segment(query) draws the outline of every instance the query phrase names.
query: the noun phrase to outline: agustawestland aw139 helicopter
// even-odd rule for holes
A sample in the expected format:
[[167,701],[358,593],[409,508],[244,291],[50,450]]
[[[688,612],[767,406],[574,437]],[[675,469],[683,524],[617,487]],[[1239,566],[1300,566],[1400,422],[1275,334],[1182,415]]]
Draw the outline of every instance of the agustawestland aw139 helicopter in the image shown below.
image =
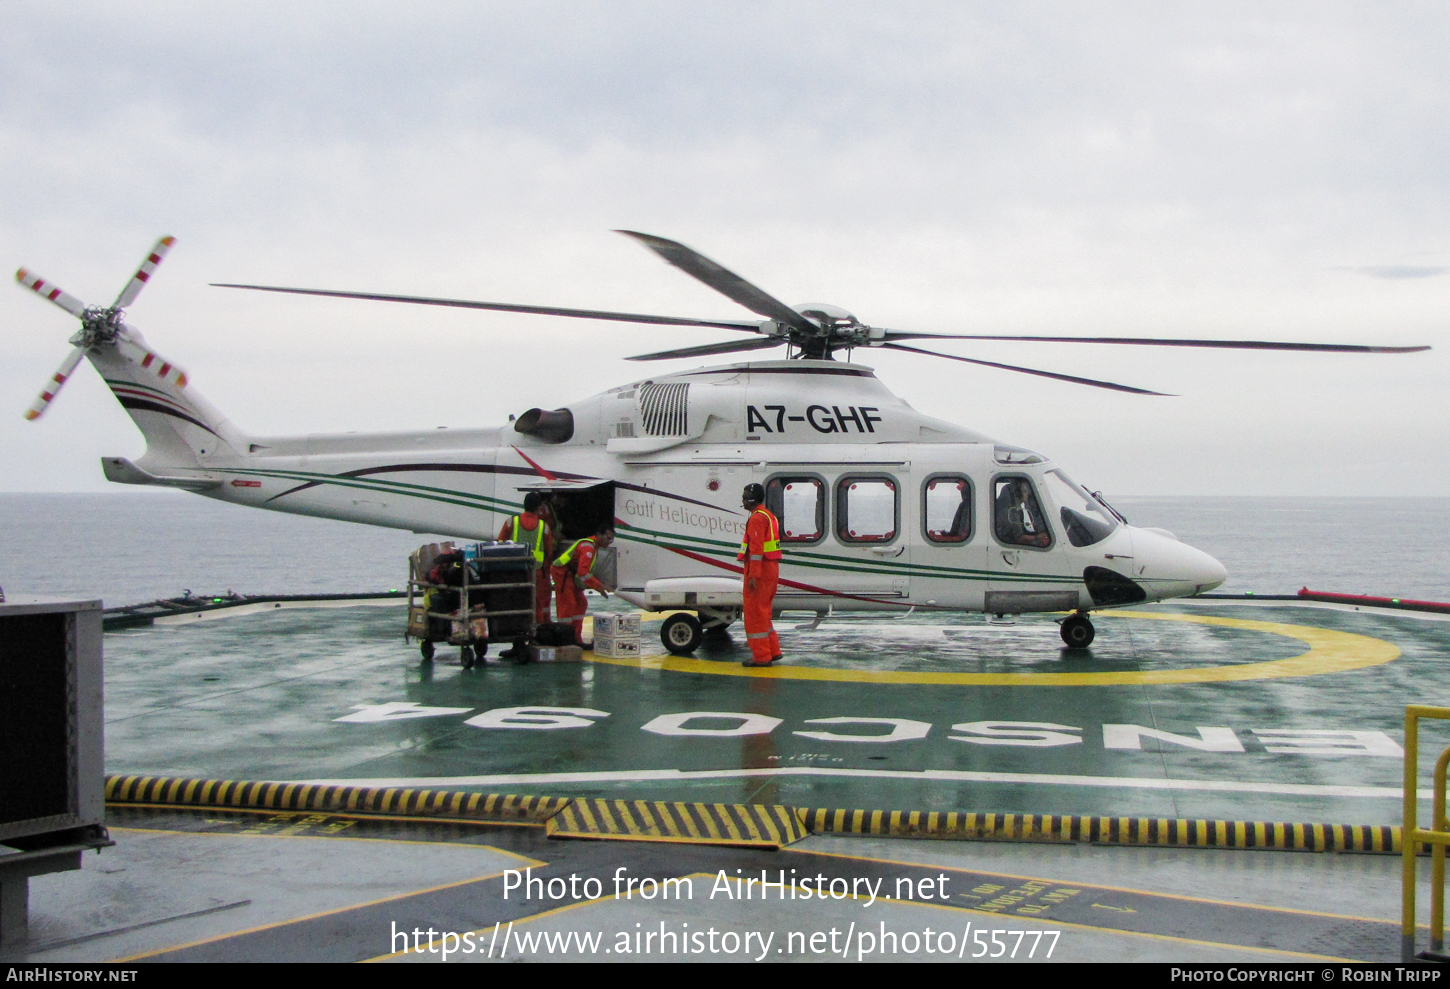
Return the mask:
[[245,434],[193,390],[181,369],[152,350],[123,316],[174,242],[163,237],[110,307],[90,306],[22,269],[18,281],[81,320],[74,348],[25,416],[38,419],[83,356],[89,359],[148,441],[141,459],[103,458],[104,475],[112,482],[176,487],[242,505],[480,540],[490,538],[531,489],[552,492],[565,539],[590,534],[605,520],[617,525],[615,582],[619,596],[642,609],[675,611],[661,635],[669,651],[688,655],[708,631],[727,628],[741,613],[741,576],[735,560],[746,517],[738,506],[743,484],[760,481],[782,525],[783,560],[777,608],[813,612],[933,609],[1006,615],[1068,611],[1060,632],[1068,647],[1085,648],[1095,636],[1090,611],[1197,594],[1221,585],[1227,574],[1220,562],[1162,530],[1136,527],[1045,457],[917,412],[849,355],[856,347],[905,351],[1133,394],[1162,394],[1126,385],[923,350],[906,340],[1001,340],[1358,353],[1405,353],[1429,348],[1251,341],[934,334],[870,327],[842,308],[820,304],[789,306],[683,244],[650,235],[621,231],[760,318],[702,319],[354,292],[227,284],[227,288],[734,331],[738,339],[640,355],[630,360],[669,360],[784,347],[786,358],[667,373],[610,389],[557,410],[529,409],[500,427],[266,438]]

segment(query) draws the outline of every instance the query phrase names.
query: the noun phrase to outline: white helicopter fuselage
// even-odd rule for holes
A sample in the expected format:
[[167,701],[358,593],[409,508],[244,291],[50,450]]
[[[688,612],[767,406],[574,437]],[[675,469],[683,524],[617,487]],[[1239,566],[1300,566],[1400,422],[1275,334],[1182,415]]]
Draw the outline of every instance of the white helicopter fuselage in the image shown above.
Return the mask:
[[[530,489],[553,491],[566,538],[584,536],[611,519],[617,530],[615,581],[620,597],[644,609],[683,608],[718,622],[735,617],[742,601],[738,551],[747,515],[739,505],[744,484],[760,482],[782,523],[783,560],[776,608],[819,612],[919,608],[1006,614],[1090,610],[1191,595],[1217,586],[1227,577],[1222,564],[1162,531],[1130,527],[1043,457],[917,412],[860,364],[820,360],[762,361],[665,374],[600,393],[552,413],[533,409],[501,428],[271,438],[243,435],[186,386],[105,344],[86,352],[148,439],[148,452],[138,463],[105,457],[105,474],[115,482],[171,485],[241,505],[480,540],[492,538]],[[1012,497],[1026,482],[1027,500]]]

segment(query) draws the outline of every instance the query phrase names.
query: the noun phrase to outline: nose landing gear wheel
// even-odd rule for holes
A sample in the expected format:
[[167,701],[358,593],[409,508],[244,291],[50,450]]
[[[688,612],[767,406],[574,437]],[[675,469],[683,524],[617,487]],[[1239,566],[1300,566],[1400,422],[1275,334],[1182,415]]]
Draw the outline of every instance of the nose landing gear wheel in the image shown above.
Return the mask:
[[1082,614],[1075,614],[1062,621],[1060,628],[1060,635],[1065,644],[1072,649],[1083,649],[1088,647],[1095,638],[1095,629],[1088,617]]
[[694,615],[686,613],[677,613],[668,617],[662,625],[660,634],[662,643],[671,654],[683,656],[691,655],[698,649],[703,637],[703,630],[700,622]]

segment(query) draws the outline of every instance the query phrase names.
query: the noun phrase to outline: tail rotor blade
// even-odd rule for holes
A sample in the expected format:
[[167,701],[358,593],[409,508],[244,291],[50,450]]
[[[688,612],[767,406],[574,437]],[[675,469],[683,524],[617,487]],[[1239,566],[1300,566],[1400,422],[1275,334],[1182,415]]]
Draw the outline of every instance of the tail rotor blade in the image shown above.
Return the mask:
[[84,354],[84,348],[76,347],[70,353],[35,400],[24,414],[25,418],[32,421],[41,417],[47,409],[67,379],[71,376]]
[[167,361],[123,334],[117,334],[114,344],[124,357],[141,367],[157,375],[161,380],[171,384],[180,389],[184,389],[188,382],[185,372],[177,366]]
[[86,308],[85,304],[56,286],[21,268],[16,273],[16,279],[22,286],[30,289],[78,318],[83,316]]
[[159,239],[133,276],[120,293],[114,304],[114,308],[125,308],[133,302],[156,268],[164,258],[176,240],[170,235]]

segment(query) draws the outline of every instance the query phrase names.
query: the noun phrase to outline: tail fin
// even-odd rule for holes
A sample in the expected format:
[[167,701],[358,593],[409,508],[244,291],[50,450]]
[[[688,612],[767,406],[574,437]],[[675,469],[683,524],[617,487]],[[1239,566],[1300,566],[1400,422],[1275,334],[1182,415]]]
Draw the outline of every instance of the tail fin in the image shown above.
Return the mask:
[[217,458],[225,461],[244,455],[249,439],[188,385],[185,373],[149,348],[136,330],[127,327],[123,338],[88,349],[87,356],[148,441],[146,453],[136,466],[146,473],[165,477],[177,470],[204,469]]
[[28,421],[40,418],[83,355],[90,360],[147,440],[147,450],[138,465],[121,458],[103,458],[106,477],[119,483],[162,484],[200,489],[215,485],[204,473],[217,461],[231,462],[249,448],[249,440],[198,394],[186,391],[187,379],[181,370],[149,349],[139,332],[123,323],[124,308],[134,301],[176,241],[168,235],[158,240],[110,308],[90,306],[23,268],[15,273],[18,282],[81,320],[81,329],[70,341],[74,348],[25,414]]

